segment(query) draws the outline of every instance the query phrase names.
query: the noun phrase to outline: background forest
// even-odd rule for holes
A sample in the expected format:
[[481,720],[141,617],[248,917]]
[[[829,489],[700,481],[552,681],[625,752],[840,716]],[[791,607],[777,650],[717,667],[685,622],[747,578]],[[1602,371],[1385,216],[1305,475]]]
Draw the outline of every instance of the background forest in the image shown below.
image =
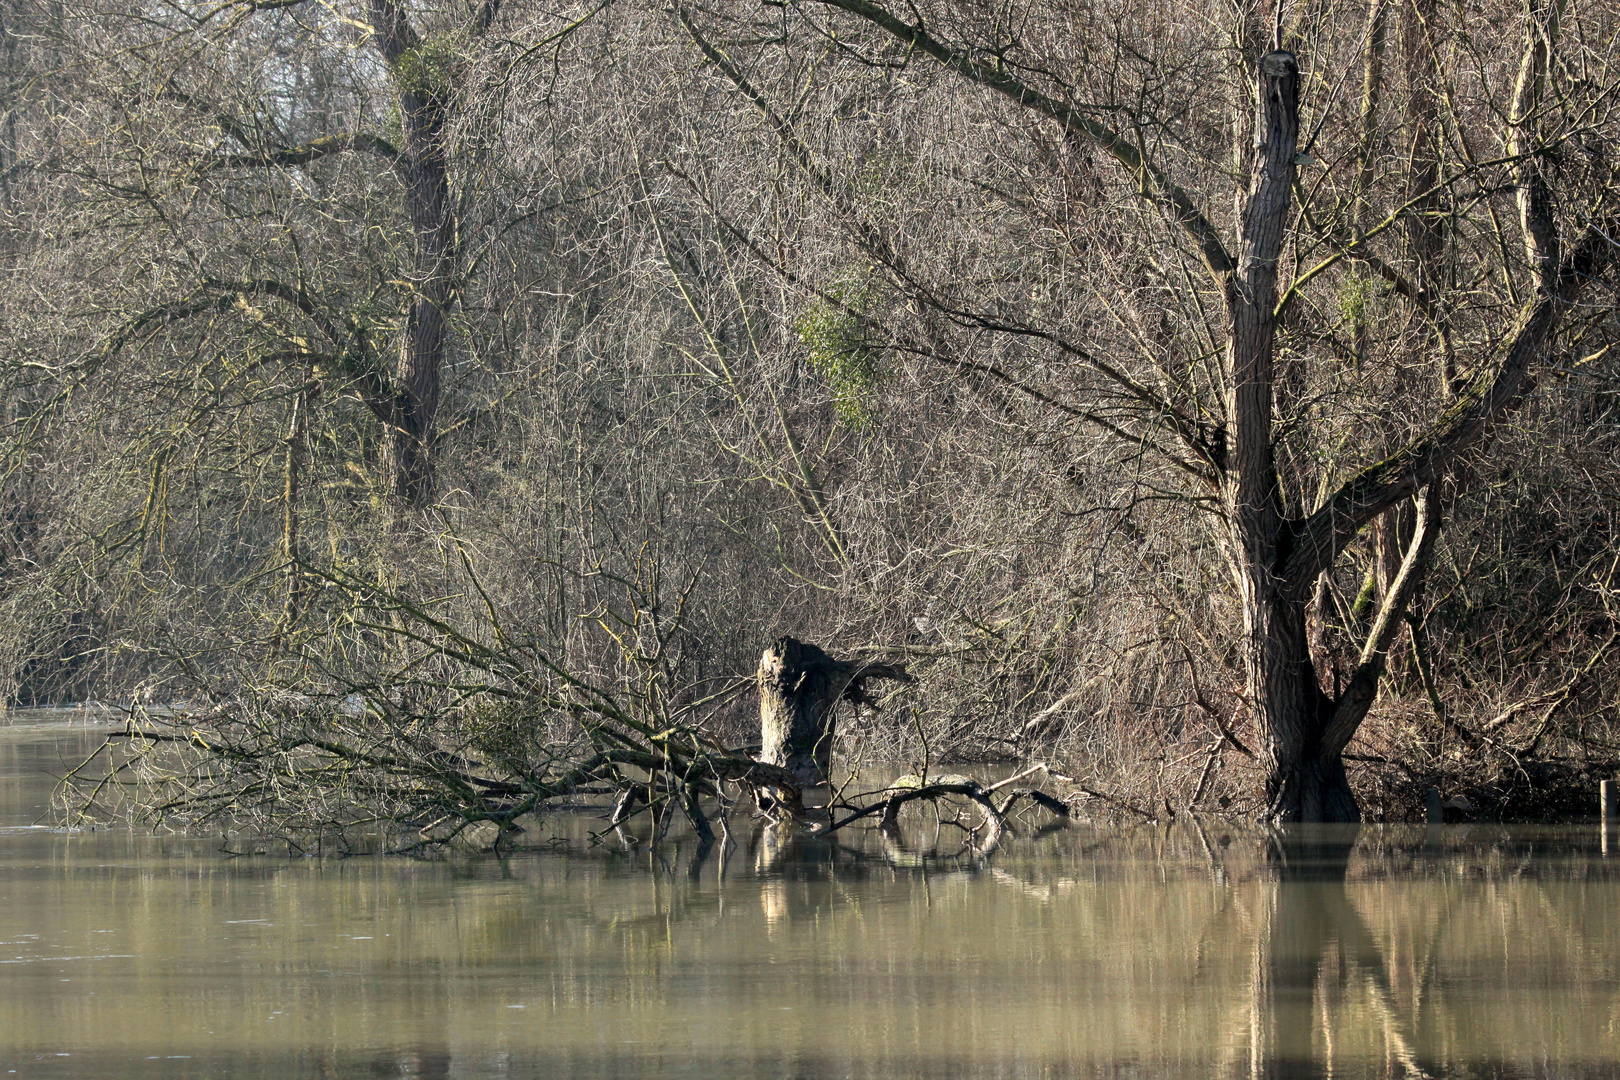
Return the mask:
[[[1299,587],[1313,698],[1342,703],[1370,675],[1377,697],[1342,756],[1363,815],[1408,817],[1433,783],[1470,814],[1516,817],[1588,812],[1596,778],[1618,767],[1619,373],[1608,223],[1616,220],[1620,10],[1589,0],[1297,0],[1284,4],[1081,2],[254,0],[10,0],[0,18],[0,697],[19,705],[86,699],[201,702],[272,742],[320,706],[331,746],[470,755],[512,777],[546,773],[602,742],[580,710],[742,745],[756,736],[751,684],[762,647],[785,632],[836,652],[904,660],[919,681],[841,721],[842,756],[944,762],[1045,758],[1113,809],[1266,809],[1272,714],[1257,708],[1234,507],[1242,508],[1241,324],[1224,264],[1271,267],[1261,424],[1276,511],[1293,537],[1380,462],[1417,461],[1381,506],[1366,503]],[[1256,96],[1278,44],[1297,56],[1298,131],[1272,256],[1249,256],[1256,191],[1283,174],[1256,158]],[[343,814],[267,765],[243,787],[189,773],[190,812]],[[387,818],[420,813],[421,804],[380,782],[343,795]]]

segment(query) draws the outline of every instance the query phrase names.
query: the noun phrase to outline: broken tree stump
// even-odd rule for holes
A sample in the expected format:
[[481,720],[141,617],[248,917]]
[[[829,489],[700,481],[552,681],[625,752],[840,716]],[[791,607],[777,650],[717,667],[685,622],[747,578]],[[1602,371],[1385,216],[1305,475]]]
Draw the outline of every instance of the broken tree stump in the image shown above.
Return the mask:
[[763,652],[758,673],[760,699],[761,761],[785,769],[794,786],[779,785],[775,793],[784,810],[798,820],[824,819],[830,795],[829,783],[836,708],[840,700],[871,704],[864,685],[868,679],[884,679],[906,682],[914,681],[902,665],[871,661],[839,661],[813,645],[783,636]]

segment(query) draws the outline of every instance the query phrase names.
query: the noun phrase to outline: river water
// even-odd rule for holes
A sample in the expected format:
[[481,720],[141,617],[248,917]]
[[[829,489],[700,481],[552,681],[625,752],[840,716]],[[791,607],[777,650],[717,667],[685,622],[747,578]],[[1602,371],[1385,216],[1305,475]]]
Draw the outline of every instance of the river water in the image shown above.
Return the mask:
[[784,840],[734,822],[733,844],[706,851],[676,836],[657,848],[580,842],[600,822],[565,819],[545,826],[570,840],[545,853],[448,859],[229,857],[215,838],[59,831],[48,824],[51,781],[94,743],[98,723],[35,715],[0,727],[0,1077],[38,1078],[715,1077],[1551,1077],[1620,1076],[1620,871],[1601,852],[1596,828],[1386,827],[1280,837],[1219,820],[1122,829],[1077,825],[1040,836],[1033,822],[988,859],[917,853],[932,833],[902,849],[871,831],[834,844]]

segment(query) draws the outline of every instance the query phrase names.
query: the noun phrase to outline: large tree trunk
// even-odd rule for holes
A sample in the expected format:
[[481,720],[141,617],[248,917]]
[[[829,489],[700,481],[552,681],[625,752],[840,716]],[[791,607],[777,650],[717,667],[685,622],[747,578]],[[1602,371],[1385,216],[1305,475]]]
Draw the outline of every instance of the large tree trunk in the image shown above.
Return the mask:
[[1308,644],[1306,598],[1280,581],[1255,582],[1256,574],[1248,582],[1254,594],[1245,593],[1245,654],[1248,691],[1262,733],[1260,752],[1266,775],[1266,818],[1276,821],[1359,822],[1359,807],[1348,784],[1341,756],[1343,747],[1334,745],[1328,734],[1335,703],[1321,692]]
[[385,435],[385,463],[392,493],[403,502],[418,506],[431,501],[435,490],[434,453],[448,315],[455,294],[456,226],[447,167],[446,126],[450,92],[448,62],[421,41],[393,0],[369,0],[377,46],[388,64],[401,116],[403,140],[401,168],[412,225],[413,249],[409,280],[412,296],[400,347],[391,422]]
[[760,699],[761,761],[784,768],[795,780],[797,789],[777,788],[777,798],[794,818],[813,819],[823,815],[828,801],[836,707],[840,700],[865,701],[864,680],[875,678],[912,682],[903,665],[837,660],[815,646],[784,636],[763,652],[758,673]]
[[1266,773],[1267,816],[1277,820],[1357,821],[1360,817],[1337,753],[1323,754],[1323,731],[1332,706],[1320,691],[1309,648],[1306,608],[1314,580],[1298,581],[1281,572],[1291,534],[1277,476],[1272,431],[1278,266],[1289,218],[1299,131],[1299,72],[1294,54],[1278,49],[1260,60],[1256,143],[1251,184],[1242,215],[1238,267],[1229,284],[1232,452],[1225,491],[1231,528],[1228,551],[1244,610],[1243,653],[1248,694],[1255,711]]

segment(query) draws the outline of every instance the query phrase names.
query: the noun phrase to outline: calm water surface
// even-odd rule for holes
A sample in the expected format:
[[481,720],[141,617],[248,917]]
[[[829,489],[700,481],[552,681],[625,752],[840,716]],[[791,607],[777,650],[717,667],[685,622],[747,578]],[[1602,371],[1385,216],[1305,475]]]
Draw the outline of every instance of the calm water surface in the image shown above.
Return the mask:
[[[106,725],[32,715],[0,727],[0,1080],[10,1077],[783,1077],[1620,1077],[1620,873],[1601,854],[1595,829],[1373,829],[1280,840],[1232,823],[1112,830],[1078,825],[1043,837],[1027,829],[988,860],[923,857],[865,832],[833,848],[741,831],[726,859],[682,841],[651,852],[576,844],[545,854],[455,860],[227,858],[214,840],[41,828],[52,780]],[[599,822],[559,821],[547,829],[576,837]]]

